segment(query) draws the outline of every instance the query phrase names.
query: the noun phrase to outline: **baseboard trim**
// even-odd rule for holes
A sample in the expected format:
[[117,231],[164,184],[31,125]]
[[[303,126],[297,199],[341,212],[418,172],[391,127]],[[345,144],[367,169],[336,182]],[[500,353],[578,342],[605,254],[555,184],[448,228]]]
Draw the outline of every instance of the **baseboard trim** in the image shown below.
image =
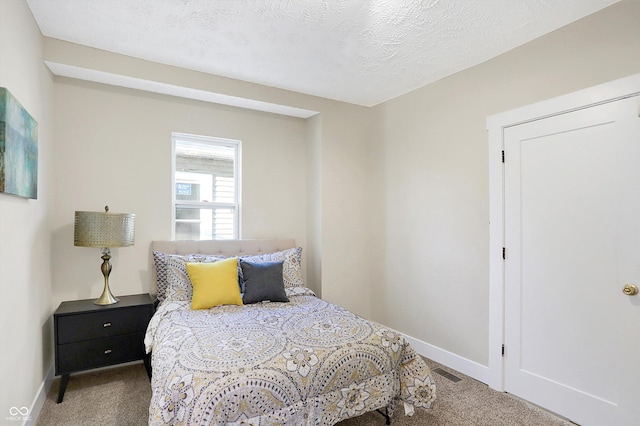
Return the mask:
[[29,408],[28,416],[23,417],[23,426],[32,426],[36,424],[38,417],[46,399],[49,390],[54,379],[54,365],[52,362],[46,373],[44,379],[39,388]]
[[418,354],[451,368],[457,371],[484,383],[488,383],[489,371],[488,366],[483,365],[471,360],[465,358],[448,351],[407,335],[405,333],[401,333]]

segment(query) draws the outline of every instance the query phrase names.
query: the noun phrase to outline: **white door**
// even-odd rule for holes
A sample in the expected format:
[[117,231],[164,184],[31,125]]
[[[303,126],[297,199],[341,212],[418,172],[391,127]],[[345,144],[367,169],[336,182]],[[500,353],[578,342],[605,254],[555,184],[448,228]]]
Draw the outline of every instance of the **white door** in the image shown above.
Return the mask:
[[582,425],[640,425],[640,295],[630,296],[623,293],[624,284],[640,285],[640,125],[638,96],[506,128],[504,132],[505,163],[504,168],[505,199],[504,234],[506,251],[504,300],[505,326],[504,390],[546,408]]

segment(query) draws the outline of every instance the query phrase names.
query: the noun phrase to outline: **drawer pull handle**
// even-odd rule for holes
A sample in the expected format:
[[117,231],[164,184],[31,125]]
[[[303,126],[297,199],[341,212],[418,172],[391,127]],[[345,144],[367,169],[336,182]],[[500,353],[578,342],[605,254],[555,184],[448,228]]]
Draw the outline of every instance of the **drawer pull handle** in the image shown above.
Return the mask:
[[105,327],[110,327],[112,325],[111,322],[106,322],[108,323],[104,323],[103,326],[103,327],[107,328]]
[[109,354],[113,351],[110,349],[106,350],[104,352],[105,354]]

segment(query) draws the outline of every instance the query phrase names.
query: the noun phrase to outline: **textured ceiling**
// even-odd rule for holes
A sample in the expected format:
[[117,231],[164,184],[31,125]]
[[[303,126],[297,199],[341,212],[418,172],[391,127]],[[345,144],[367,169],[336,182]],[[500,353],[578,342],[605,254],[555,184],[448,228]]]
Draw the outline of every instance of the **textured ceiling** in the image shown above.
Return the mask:
[[614,3],[619,0],[296,0],[26,0],[44,36],[170,65],[367,106],[375,105],[482,62]]

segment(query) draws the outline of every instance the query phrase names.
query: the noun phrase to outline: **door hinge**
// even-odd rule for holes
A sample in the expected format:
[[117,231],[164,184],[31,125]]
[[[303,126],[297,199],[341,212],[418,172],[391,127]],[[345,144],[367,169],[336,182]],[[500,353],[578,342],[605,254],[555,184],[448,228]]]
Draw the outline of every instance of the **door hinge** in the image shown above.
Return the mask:
[[502,150],[502,163],[505,163],[505,152],[506,151]]
[[502,255],[503,259],[507,260],[506,259],[506,249],[504,246],[502,249]]
[[502,357],[506,356],[505,355],[505,346],[506,345],[502,344],[501,353]]

